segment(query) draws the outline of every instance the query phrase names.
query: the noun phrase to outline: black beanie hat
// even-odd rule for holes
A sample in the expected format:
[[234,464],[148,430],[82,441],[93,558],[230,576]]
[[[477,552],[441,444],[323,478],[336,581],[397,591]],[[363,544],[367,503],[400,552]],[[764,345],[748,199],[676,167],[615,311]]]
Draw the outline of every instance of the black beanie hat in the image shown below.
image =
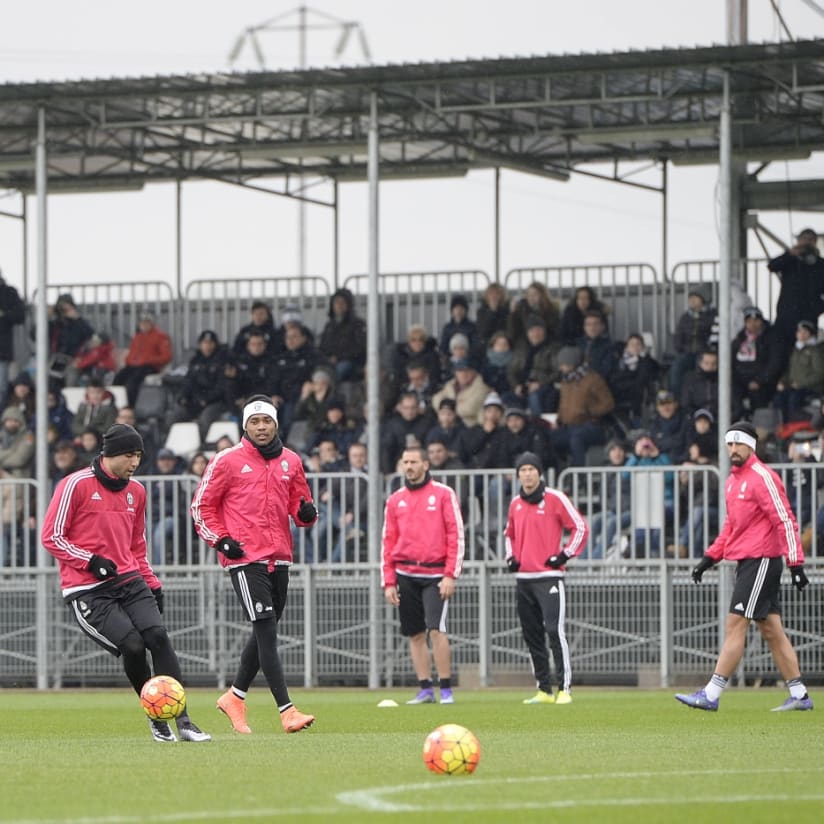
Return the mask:
[[144,451],[142,436],[131,425],[123,424],[114,424],[103,434],[103,443],[102,454],[107,457],[111,457],[133,452]]
[[535,453],[527,451],[521,454],[517,459],[515,467],[516,473],[523,465],[531,465],[538,469],[539,473],[544,472],[540,458]]

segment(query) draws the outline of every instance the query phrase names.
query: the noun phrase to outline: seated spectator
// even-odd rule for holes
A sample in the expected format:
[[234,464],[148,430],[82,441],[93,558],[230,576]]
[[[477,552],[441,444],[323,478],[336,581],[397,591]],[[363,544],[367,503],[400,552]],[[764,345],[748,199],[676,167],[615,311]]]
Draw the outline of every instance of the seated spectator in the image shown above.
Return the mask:
[[413,392],[417,397],[422,414],[432,408],[432,397],[439,387],[432,382],[430,375],[423,361],[412,359],[406,364],[406,383],[402,385],[401,392]]
[[136,331],[130,342],[124,365],[113,378],[113,384],[125,386],[129,405],[135,405],[140,387],[147,375],[160,373],[172,360],[172,346],[170,337],[156,325],[154,316],[149,313],[142,313]]
[[77,375],[77,384],[86,385],[92,380],[98,380],[104,384],[111,383],[116,367],[114,351],[114,342],[108,334],[95,332],[82,346],[74,360],[73,365]]
[[321,364],[321,356],[308,336],[302,324],[296,321],[290,321],[285,324],[284,341],[284,349],[275,357],[275,368],[278,376],[276,389],[273,395],[273,401],[278,411],[280,437],[287,437],[296,406],[300,400],[306,383],[311,382],[314,371]]
[[26,421],[33,420],[36,413],[36,400],[35,396],[34,383],[31,376],[28,372],[20,372],[11,382],[6,397],[6,408],[14,407],[21,411]]
[[692,427],[686,435],[687,453],[681,457],[685,461],[691,461],[695,463],[700,463],[697,456],[704,456],[710,463],[717,464],[718,454],[718,434],[715,425],[715,418],[708,409],[699,409],[692,415]]
[[298,304],[293,302],[285,304],[282,310],[280,316],[281,325],[275,330],[275,352],[278,353],[284,351],[287,326],[290,324],[297,324],[300,328],[306,340],[311,347],[316,350],[315,340],[315,336],[312,330],[304,323],[303,314]]
[[576,345],[578,340],[584,336],[584,322],[585,314],[590,311],[599,312],[606,320],[607,312],[607,306],[598,299],[594,290],[589,285],[576,288],[573,299],[567,303],[561,316],[560,335],[560,342],[564,345]]
[[513,299],[507,330],[514,347],[526,338],[527,320],[534,315],[538,315],[543,319],[545,327],[547,340],[553,342],[558,341],[560,329],[560,312],[556,302],[545,285],[535,281],[528,286],[524,295],[521,299]]
[[492,337],[499,332],[506,332],[508,326],[509,310],[509,302],[506,290],[500,283],[495,282],[490,284],[484,289],[476,316],[476,330],[478,346],[482,349],[490,346]]
[[323,423],[326,417],[326,410],[330,402],[338,399],[335,393],[334,379],[332,369],[326,366],[317,366],[312,372],[309,380],[304,383],[300,390],[299,400],[295,408],[293,421],[306,421],[308,431],[313,432]]
[[437,421],[428,431],[425,438],[424,445],[426,446],[435,441],[442,443],[446,446],[449,457],[453,458],[463,465],[468,456],[468,452],[465,441],[467,428],[463,421],[456,415],[456,402],[452,399],[446,397],[440,400],[437,409]]
[[50,376],[56,387],[71,386],[77,385],[78,376],[74,361],[80,353],[83,346],[94,333],[93,328],[81,315],[70,293],[65,293],[58,296],[55,306],[49,308],[48,335],[50,346]]
[[367,341],[365,321],[356,315],[353,294],[349,289],[340,288],[331,296],[327,322],[321,333],[318,349],[321,355],[334,369],[336,383],[361,379],[366,359],[366,349]]
[[427,449],[427,454],[430,466],[430,471],[436,473],[436,479],[453,489],[457,496],[463,519],[466,521],[469,511],[471,493],[469,477],[462,472],[466,467],[464,463],[450,452],[447,444],[436,436],[428,438]]
[[435,339],[428,334],[424,326],[417,323],[409,327],[405,342],[396,343],[392,350],[390,368],[391,375],[398,393],[406,375],[406,365],[412,360],[424,366],[428,372],[430,384],[436,387],[440,386],[441,366],[441,360]]
[[678,320],[673,340],[674,356],[669,373],[670,388],[678,398],[681,393],[685,375],[695,369],[699,355],[708,349],[716,320],[716,312],[707,302],[704,292],[697,287],[689,292],[687,309]]
[[159,441],[161,434],[159,427],[152,422],[137,422],[133,407],[125,406],[118,409],[115,422],[131,426],[138,430],[143,440],[144,448],[142,457],[135,474],[141,475],[149,474],[151,468],[154,464],[156,453],[159,447]]
[[444,398],[450,398],[456,402],[456,413],[466,426],[471,426],[482,421],[482,409],[484,400],[490,392],[490,388],[484,383],[474,364],[467,360],[454,362],[455,377],[447,382],[433,397],[433,406],[437,409]]
[[441,331],[439,347],[441,354],[447,359],[453,354],[451,344],[454,336],[459,334],[464,336],[467,342],[464,357],[469,357],[475,353],[477,342],[477,326],[468,316],[469,308],[467,298],[461,294],[452,295],[450,306],[450,320],[445,323]]
[[659,372],[659,364],[649,353],[640,334],[635,333],[628,336],[616,368],[608,378],[608,384],[615,400],[617,414],[632,429],[639,427],[646,407],[652,400]]
[[215,452],[217,453],[235,446],[235,442],[227,435],[222,435],[215,443]]
[[174,549],[187,529],[189,501],[184,493],[184,487],[175,479],[185,473],[186,463],[170,449],[162,448],[157,452],[153,474],[160,477],[149,484],[150,518],[149,534],[150,538],[151,560],[153,564],[175,563]]
[[252,304],[250,312],[250,322],[242,327],[236,336],[232,346],[232,352],[236,355],[241,355],[247,351],[247,343],[252,334],[263,337],[265,351],[271,356],[279,350],[280,341],[275,329],[271,308],[265,301],[255,300]]
[[550,432],[551,443],[557,455],[568,459],[572,466],[584,466],[586,462],[586,453],[589,447],[602,444],[607,440],[606,418],[614,410],[614,400],[607,384],[598,372],[592,370],[582,362],[582,351],[577,347],[563,347],[558,354],[558,368],[561,373],[560,396],[558,410],[557,427]]
[[504,408],[501,397],[495,392],[490,392],[484,400],[481,423],[466,429],[465,437],[466,449],[469,456],[471,467],[483,469],[498,468],[498,461],[502,459],[503,450],[501,444],[503,433]]
[[558,400],[557,392],[553,384],[556,370],[554,364],[559,347],[548,340],[545,323],[540,316],[534,315],[526,320],[526,338],[516,344],[507,373],[508,382],[517,401],[516,405],[528,408],[533,416],[538,417],[557,408]]
[[421,412],[416,394],[405,392],[400,397],[395,412],[382,422],[380,468],[385,475],[395,473],[404,448],[408,445],[423,445],[432,420],[431,413]]
[[451,379],[455,376],[454,364],[459,361],[471,360],[470,351],[470,342],[466,335],[459,333],[455,333],[448,342],[448,354],[444,361],[441,377],[444,382]]
[[[619,532],[630,527],[632,518],[630,477],[626,473],[610,472],[603,475],[600,488],[600,506],[590,520],[590,537],[589,558],[600,559],[617,553],[617,539]],[[609,441],[605,449],[607,458],[605,466],[615,468],[625,466],[627,459],[627,447],[625,441],[616,438]]]
[[317,447],[322,440],[332,440],[335,444],[338,451],[341,455],[347,454],[349,447],[357,439],[357,434],[355,422],[347,417],[344,402],[338,398],[332,398],[325,405],[325,416],[323,421],[319,424],[306,445],[309,451]]
[[531,417],[528,411],[516,406],[505,410],[504,423],[498,453],[494,460],[495,467],[499,468],[515,466],[515,458],[524,452],[532,452],[540,457],[545,470],[558,467],[558,463],[554,450],[549,430],[541,423]]
[[598,311],[588,311],[584,318],[584,335],[578,339],[577,346],[581,349],[584,363],[603,378],[608,381],[617,366],[619,357],[617,347],[608,335],[605,317]]
[[774,405],[781,413],[783,422],[801,421],[809,418],[804,408],[813,397],[820,397],[824,392],[824,345],[819,344],[816,335],[817,331],[811,321],[802,320],[797,325],[795,347],[790,355],[787,370],[777,383]]
[[644,427],[655,442],[659,450],[668,455],[671,460],[678,460],[685,454],[687,445],[687,435],[691,422],[691,417],[681,409],[671,391],[664,389],[657,393],[656,398],[655,411],[644,423]]
[[268,351],[266,335],[257,329],[252,329],[245,335],[246,347],[243,352],[232,356],[231,360],[227,363],[224,373],[226,378],[227,394],[231,398],[233,411],[238,417],[242,417],[242,408],[247,398],[254,394],[274,395],[278,385],[279,375],[274,356]]
[[77,450],[78,459],[83,466],[89,466],[94,459],[99,456],[102,448],[102,434],[93,428],[90,427],[83,430],[74,442]]
[[747,308],[744,313],[744,327],[734,339],[732,349],[732,384],[733,406],[732,419],[739,419],[745,415],[750,415],[756,409],[766,407],[771,404],[781,369],[781,351],[775,334],[759,309],[753,306]]
[[187,370],[176,397],[176,407],[170,414],[170,422],[196,420],[199,426],[201,441],[205,440],[210,425],[231,410],[226,372],[228,360],[226,348],[222,346],[216,333],[211,330],[203,330],[198,337],[197,350],[190,360]]
[[33,461],[35,453],[35,441],[33,435],[26,426],[26,419],[18,408],[12,406],[5,409],[0,417],[0,478],[26,478],[33,477]]
[[511,342],[508,336],[505,332],[500,331],[493,334],[489,342],[481,367],[481,376],[485,383],[511,405],[517,405],[519,402],[509,381],[508,371],[514,355]]
[[196,452],[189,460],[186,470],[188,474],[192,475],[198,478],[202,477],[209,460],[207,456],[202,452]]
[[[59,440],[70,440],[73,436],[71,428],[72,421],[74,416],[67,407],[61,391],[53,389],[49,389],[47,396],[47,411],[48,423],[55,425],[57,436]],[[29,428],[34,431],[36,422],[35,419],[36,416],[32,416],[29,422]]]
[[690,415],[700,408],[708,409],[716,418],[718,414],[718,356],[715,350],[706,350],[699,355],[697,368],[685,376],[681,396],[681,407],[686,414]]
[[52,465],[50,475],[51,491],[53,492],[58,482],[68,475],[82,468],[83,464],[81,463],[76,446],[72,441],[63,439],[56,443],[52,457]]
[[72,434],[76,439],[86,428],[92,428],[101,435],[114,423],[117,415],[117,410],[112,393],[105,388],[99,379],[92,379],[86,389],[84,399],[80,404],[71,424]]

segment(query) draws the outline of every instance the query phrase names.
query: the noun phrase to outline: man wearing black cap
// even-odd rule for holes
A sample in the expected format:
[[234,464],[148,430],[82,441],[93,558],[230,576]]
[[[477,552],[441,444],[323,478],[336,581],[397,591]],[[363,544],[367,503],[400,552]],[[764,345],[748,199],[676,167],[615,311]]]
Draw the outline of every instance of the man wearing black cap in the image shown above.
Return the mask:
[[[570,693],[571,673],[569,649],[565,632],[565,611],[566,599],[564,578],[567,563],[586,547],[589,530],[584,518],[561,491],[546,487],[541,477],[542,465],[537,455],[526,451],[517,460],[515,466],[521,487],[520,494],[510,504],[505,532],[507,569],[516,576],[518,614],[524,638],[530,654],[538,688],[534,697],[524,700],[525,704],[569,704],[572,700]],[[547,633],[559,681],[558,695],[553,694],[546,637]],[[569,538],[562,547],[564,530],[569,531]]]
[[[145,654],[150,651],[155,675],[168,675],[182,682],[182,673],[177,656],[162,621],[163,595],[161,584],[148,563],[145,536],[145,488],[132,477],[142,458],[143,444],[140,434],[131,426],[115,423],[104,433],[102,454],[93,459],[91,466],[68,475],[59,482],[47,510],[41,533],[42,544],[58,561],[62,594],[81,630],[104,649],[116,656],[122,656],[125,673],[137,694],[152,674]],[[192,722],[185,709],[177,720],[178,733],[182,741],[204,742],[212,739]],[[169,743],[177,740],[167,721],[148,720],[154,741]]]
[[217,551],[220,564],[230,575],[233,587],[252,629],[241,654],[239,667],[230,689],[218,698],[217,708],[227,715],[235,731],[250,735],[251,730],[246,721],[245,697],[258,672],[262,670],[278,709],[282,726],[286,733],[295,733],[312,725],[315,716],[302,713],[292,704],[277,647],[277,625],[285,608],[293,549],[290,520],[303,529],[312,526],[318,518],[318,510],[312,500],[301,459],[296,453],[284,446],[278,434],[278,412],[269,396],[253,395],[243,408],[243,435],[239,443],[216,454],[209,463],[193,496],[191,511],[196,531],[205,542]]
[[756,457],[757,437],[755,428],[745,421],[731,425],[724,437],[732,467],[725,489],[727,516],[721,532],[691,573],[695,583],[700,583],[705,572],[723,559],[737,562],[732,596],[726,622],[724,642],[713,675],[704,688],[690,694],[676,694],[676,699],[690,707],[717,712],[721,695],[743,655],[749,624],[754,620],[762,637],[766,642],[791,695],[774,711],[813,710],[813,705],[801,677],[798,659],[782,624],[780,604],[780,580],[785,558],[790,569],[792,584],[801,592],[809,583],[804,570],[804,554],[797,524],[780,477]]
[[440,338],[439,349],[444,357],[448,358],[450,354],[449,343],[454,334],[463,334],[467,339],[470,353],[475,349],[477,334],[476,324],[468,316],[469,305],[466,297],[461,294],[454,294],[450,302],[450,320],[442,327]]

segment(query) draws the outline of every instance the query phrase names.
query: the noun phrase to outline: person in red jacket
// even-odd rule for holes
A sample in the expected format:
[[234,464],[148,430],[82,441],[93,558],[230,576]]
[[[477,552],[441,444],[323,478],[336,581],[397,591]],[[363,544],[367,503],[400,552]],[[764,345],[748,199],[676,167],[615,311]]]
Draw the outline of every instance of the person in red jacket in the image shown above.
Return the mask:
[[732,467],[725,491],[727,516],[721,532],[692,571],[693,582],[700,583],[705,572],[723,559],[737,561],[733,591],[726,622],[724,642],[711,679],[703,689],[691,694],[676,694],[675,698],[690,707],[717,712],[721,695],[743,655],[749,623],[755,621],[791,694],[775,711],[812,710],[813,704],[801,678],[798,658],[782,624],[779,596],[781,575],[785,557],[790,568],[792,584],[801,592],[809,583],[804,570],[804,556],[797,524],[780,477],[756,457],[757,436],[755,428],[747,421],[732,424],[724,436]]
[[[534,452],[524,452],[516,460],[516,471],[521,487],[520,494],[510,502],[505,537],[507,569],[516,576],[518,616],[531,659],[538,689],[534,697],[523,700],[525,704],[568,704],[572,702],[570,691],[571,671],[568,645],[565,630],[565,572],[568,561],[582,552],[587,543],[589,530],[585,520],[563,492],[547,487],[541,478],[542,466],[540,459]],[[560,684],[557,694],[553,695],[546,637],[547,633]],[[562,545],[565,530],[569,533],[566,543]]]
[[196,531],[204,541],[218,551],[220,564],[230,574],[233,586],[252,630],[242,652],[238,669],[232,685],[217,701],[217,708],[225,713],[237,732],[248,734],[252,732],[246,721],[245,697],[259,669],[263,672],[278,708],[284,732],[294,733],[311,726],[316,717],[300,712],[291,702],[277,646],[277,624],[285,609],[289,578],[289,567],[293,561],[290,516],[298,526],[309,527],[317,521],[318,510],[312,501],[301,458],[283,445],[279,436],[277,411],[268,395],[253,395],[243,408],[243,435],[239,443],[217,453],[208,464],[194,493],[191,510]]
[[147,375],[160,372],[172,359],[172,348],[170,336],[156,326],[154,316],[144,312],[140,317],[136,333],[132,338],[125,360],[125,365],[114,375],[113,384],[125,386],[129,405],[135,405],[140,387]]
[[[150,651],[155,674],[171,676],[182,682],[181,667],[161,617],[164,601],[161,583],[149,565],[145,537],[145,516],[146,494],[144,487],[132,477],[142,458],[143,444],[140,434],[130,425],[114,424],[104,433],[102,453],[87,467],[64,477],[58,484],[46,512],[41,534],[42,544],[58,561],[62,594],[81,630],[104,649],[116,656],[122,656],[125,673],[137,695],[152,674],[145,653]],[[182,741],[204,742],[212,739],[193,723],[185,710],[176,720],[179,736]],[[148,719],[153,739],[159,742],[175,742],[176,738],[167,722]]]
[[435,703],[430,654],[427,644],[427,634],[439,680],[440,704],[453,704],[454,699],[451,681],[451,650],[445,626],[449,599],[453,596],[462,567],[464,552],[464,529],[458,498],[451,488],[430,478],[427,452],[422,446],[405,448],[400,459],[406,481],[404,486],[388,497],[385,507],[382,541],[382,585],[386,600],[399,609],[401,633],[409,638],[410,654],[421,689],[407,704]]

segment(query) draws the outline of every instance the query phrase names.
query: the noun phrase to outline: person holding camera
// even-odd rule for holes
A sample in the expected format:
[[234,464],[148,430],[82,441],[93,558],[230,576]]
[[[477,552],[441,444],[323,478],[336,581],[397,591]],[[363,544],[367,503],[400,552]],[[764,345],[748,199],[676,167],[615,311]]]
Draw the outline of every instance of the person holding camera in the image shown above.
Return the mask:
[[292,704],[277,646],[277,625],[285,608],[293,546],[290,530],[290,516],[299,527],[309,527],[317,521],[318,511],[312,500],[300,456],[283,445],[278,434],[278,414],[269,395],[253,395],[243,408],[243,435],[239,443],[216,454],[209,463],[193,496],[191,511],[196,531],[203,540],[218,551],[220,564],[229,573],[241,606],[252,626],[252,631],[241,653],[240,664],[230,689],[218,698],[217,708],[227,715],[235,731],[247,734],[252,732],[246,721],[245,697],[260,668],[276,702],[284,732],[294,733],[312,725],[315,716],[302,713]]
[[783,254],[769,261],[768,269],[779,276],[781,284],[777,302],[773,326],[779,339],[782,353],[781,369],[785,368],[794,345],[797,326],[801,320],[809,320],[817,330],[819,316],[824,310],[824,264],[818,248],[818,235],[812,228],[806,228],[797,235],[795,244]]
[[801,592],[809,582],[804,570],[804,554],[797,524],[780,477],[756,456],[757,432],[749,422],[739,422],[731,425],[724,435],[732,472],[725,486],[726,519],[720,533],[691,573],[694,583],[701,583],[704,573],[725,559],[737,562],[735,577],[725,631],[725,638],[712,676],[704,688],[690,694],[676,694],[675,698],[686,706],[707,711],[717,711],[722,693],[736,669],[743,654],[750,622],[754,621],[767,645],[791,695],[773,711],[813,710],[813,703],[802,680],[797,655],[782,625],[780,602],[780,580],[785,558],[790,570],[792,584]]
[[[570,694],[571,674],[569,650],[565,630],[566,595],[564,578],[567,563],[586,548],[589,531],[586,521],[562,491],[547,487],[542,478],[543,467],[540,458],[533,452],[525,452],[517,458],[515,467],[521,490],[510,504],[505,532],[507,570],[515,575],[518,613],[524,639],[528,648],[538,689],[534,696],[524,700],[525,704],[568,704],[573,701]],[[548,634],[560,686],[557,694],[553,694],[546,638]],[[565,529],[570,535],[562,544]]]

